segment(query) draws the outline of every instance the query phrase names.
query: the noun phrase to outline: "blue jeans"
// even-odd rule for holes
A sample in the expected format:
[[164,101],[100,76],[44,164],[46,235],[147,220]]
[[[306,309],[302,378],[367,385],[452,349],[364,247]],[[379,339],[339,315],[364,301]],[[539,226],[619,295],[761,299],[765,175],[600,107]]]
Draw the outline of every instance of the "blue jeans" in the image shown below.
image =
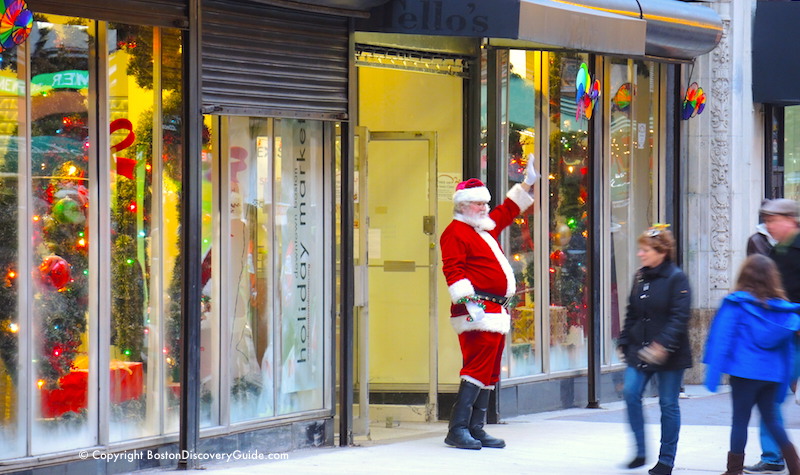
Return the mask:
[[765,462],[770,463],[783,464],[779,447],[789,443],[786,433],[783,427],[782,420],[779,415],[779,407],[776,401],[776,391],[782,387],[780,383],[742,378],[731,376],[730,381],[732,392],[733,414],[730,441],[730,453],[743,454],[747,440],[747,429],[753,405],[757,405],[762,417],[762,423],[765,427],[762,431],[762,441],[766,432],[773,436],[770,440],[778,454],[776,458]]
[[644,437],[644,421],[642,403],[642,398],[646,385],[654,375],[658,383],[659,402],[661,410],[661,443],[658,462],[673,468],[676,453],[681,421],[680,417],[679,396],[684,369],[677,370],[650,372],[645,372],[629,366],[625,371],[623,392],[626,403],[629,422],[636,442],[637,450],[637,457],[645,457],[646,453]]
[[[762,451],[761,460],[765,463],[784,465],[784,461],[777,441],[771,435],[764,418],[762,414],[760,428],[760,439]],[[780,402],[775,402],[775,409],[774,413],[776,422],[783,428],[782,410],[781,407],[782,397],[779,397]]]

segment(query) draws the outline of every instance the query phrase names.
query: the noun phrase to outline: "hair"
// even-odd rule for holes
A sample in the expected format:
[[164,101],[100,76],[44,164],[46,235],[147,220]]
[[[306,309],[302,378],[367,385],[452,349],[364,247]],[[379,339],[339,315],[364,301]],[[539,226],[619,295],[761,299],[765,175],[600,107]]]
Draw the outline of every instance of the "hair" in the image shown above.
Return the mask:
[[787,299],[778,269],[773,260],[766,256],[759,254],[753,254],[745,259],[741,267],[734,291],[747,291],[760,300],[765,301],[772,298]]
[[666,255],[666,259],[673,262],[675,261],[675,251],[676,245],[675,240],[671,232],[665,229],[664,229],[653,235],[651,230],[647,230],[640,235],[637,241],[639,245],[646,245],[658,252]]

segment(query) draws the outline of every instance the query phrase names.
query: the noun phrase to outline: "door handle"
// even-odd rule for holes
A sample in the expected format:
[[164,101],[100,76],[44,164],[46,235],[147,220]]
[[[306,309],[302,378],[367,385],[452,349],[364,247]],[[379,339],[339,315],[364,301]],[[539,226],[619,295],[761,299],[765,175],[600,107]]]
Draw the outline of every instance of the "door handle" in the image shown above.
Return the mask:
[[423,216],[423,232],[428,235],[434,235],[436,231],[435,228],[435,216]]

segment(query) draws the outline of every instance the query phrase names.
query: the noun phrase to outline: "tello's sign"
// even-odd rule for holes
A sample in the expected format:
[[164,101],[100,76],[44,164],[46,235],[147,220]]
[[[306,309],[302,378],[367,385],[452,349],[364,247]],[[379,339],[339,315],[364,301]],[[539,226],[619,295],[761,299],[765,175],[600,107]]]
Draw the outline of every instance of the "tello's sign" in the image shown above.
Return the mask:
[[490,1],[470,0],[395,0],[372,11],[370,19],[360,24],[358,29],[391,33],[401,33],[433,35],[487,37],[508,37],[515,34],[518,28],[519,0],[494,0]]

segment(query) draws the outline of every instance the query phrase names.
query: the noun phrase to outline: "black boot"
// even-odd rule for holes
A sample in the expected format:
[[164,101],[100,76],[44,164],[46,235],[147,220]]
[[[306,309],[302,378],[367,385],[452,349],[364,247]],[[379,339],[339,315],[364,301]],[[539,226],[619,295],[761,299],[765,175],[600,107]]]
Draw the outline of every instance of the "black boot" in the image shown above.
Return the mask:
[[743,475],[744,462],[745,454],[739,454],[728,452],[727,471],[721,475]]
[[502,448],[506,445],[503,439],[493,437],[486,433],[483,429],[486,419],[487,411],[491,389],[481,389],[479,394],[473,406],[469,426],[469,431],[472,437],[480,441],[483,447]]
[[482,445],[480,441],[473,438],[470,434],[468,426],[472,412],[474,403],[480,392],[480,387],[479,387],[462,379],[456,401],[452,409],[449,425],[449,431],[445,440],[446,444],[454,447],[466,449],[481,449]]

